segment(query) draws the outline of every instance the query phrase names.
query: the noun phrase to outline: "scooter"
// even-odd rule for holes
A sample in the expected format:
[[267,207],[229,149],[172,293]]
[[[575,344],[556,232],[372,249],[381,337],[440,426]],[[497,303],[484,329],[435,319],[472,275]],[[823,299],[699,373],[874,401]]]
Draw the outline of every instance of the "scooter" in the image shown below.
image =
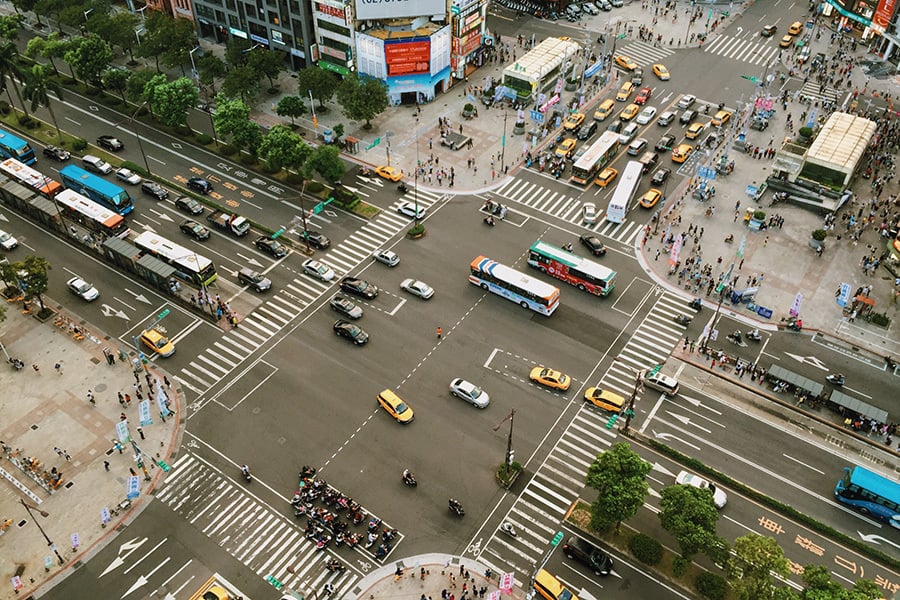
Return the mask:
[[417,482],[415,478],[411,472],[405,471],[402,478],[405,485],[412,487],[417,487]]
[[448,503],[448,506],[451,512],[453,512],[455,516],[461,517],[465,515],[465,512],[461,504],[456,500],[451,498]]
[[728,334],[726,337],[729,341],[739,346],[744,347],[748,345],[743,342],[742,335],[740,331],[736,331],[731,334]]
[[692,320],[692,318],[682,314],[680,314],[674,317],[675,322],[681,325],[686,326],[690,324]]
[[345,570],[346,566],[337,559],[332,559],[326,562],[326,567],[328,571],[335,572],[341,572]]
[[700,310],[702,307],[702,302],[701,298],[696,298],[689,303],[689,307],[695,310]]
[[761,341],[761,336],[758,329],[753,329],[753,330],[746,332],[745,335],[750,340],[757,342]]
[[12,367],[13,367],[18,371],[22,370],[25,367],[24,362],[19,359],[15,358],[9,358],[8,361]]
[[724,240],[725,243],[733,243],[734,239],[734,235],[733,234],[729,234]]
[[400,192],[404,194],[408,191],[408,186],[404,183],[400,183],[397,188]]
[[492,227],[495,226],[495,221],[493,217],[494,216],[487,216],[483,218],[483,222],[487,225]]
[[499,530],[502,532],[514,538],[517,537],[517,533],[513,525],[510,522],[506,521],[501,524]]
[[242,474],[247,482],[253,481],[252,480],[252,478],[249,467],[245,465],[244,464],[241,468],[241,470]]
[[843,386],[845,382],[845,376],[840,373],[833,373],[826,376],[826,381],[831,384],[835,386]]

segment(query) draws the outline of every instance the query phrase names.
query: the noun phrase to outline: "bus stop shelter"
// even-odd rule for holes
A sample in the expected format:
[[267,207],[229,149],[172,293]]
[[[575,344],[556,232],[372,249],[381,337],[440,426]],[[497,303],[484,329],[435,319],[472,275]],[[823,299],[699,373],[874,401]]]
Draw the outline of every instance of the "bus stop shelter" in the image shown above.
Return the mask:
[[857,399],[840,391],[835,391],[831,394],[830,401],[840,406],[853,411],[862,416],[873,419],[880,423],[888,423],[888,413],[884,410]]
[[824,388],[823,384],[817,382],[776,365],[772,365],[768,371],[767,376],[781,380],[791,384],[798,388],[805,390],[816,396],[820,396]]

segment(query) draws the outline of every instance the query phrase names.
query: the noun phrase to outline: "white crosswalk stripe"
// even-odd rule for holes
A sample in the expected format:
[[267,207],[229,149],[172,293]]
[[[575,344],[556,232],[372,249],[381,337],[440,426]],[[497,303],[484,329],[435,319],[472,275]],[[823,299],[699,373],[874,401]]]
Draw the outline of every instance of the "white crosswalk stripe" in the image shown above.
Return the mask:
[[750,64],[761,66],[772,65],[777,58],[781,50],[776,41],[761,42],[748,39],[742,39],[724,35],[720,35],[711,42],[703,46],[703,51]]
[[[527,581],[547,548],[548,542],[559,529],[559,525],[570,505],[581,493],[590,463],[616,441],[616,431],[604,427],[610,415],[586,403],[575,416],[555,445],[518,497],[503,520],[512,523],[517,533],[515,539],[496,531],[476,553],[479,560],[498,573],[514,571],[519,581]],[[684,299],[667,292],[662,292],[649,312],[620,353],[620,360],[614,361],[597,385],[604,389],[609,389],[627,398],[634,388],[635,373],[663,363],[682,338],[685,328],[674,322],[675,315],[691,312]]]
[[[596,224],[585,224],[581,218],[584,201],[521,179],[511,179],[496,190],[492,194],[531,208],[572,224],[589,230],[602,236],[616,240],[630,246],[642,231],[642,224],[628,220],[620,224],[611,223],[604,218],[599,218]],[[606,210],[602,207],[597,207],[601,217]]]
[[[800,96],[810,98],[815,102],[820,102],[824,101],[828,102],[837,103],[841,93],[832,87],[827,85],[823,88],[817,82],[810,80],[803,84],[800,90]],[[799,124],[804,127],[805,122]]]
[[[226,477],[213,466],[191,453],[184,453],[173,465],[166,477],[165,486],[156,494],[157,498],[262,578],[273,577],[291,589],[321,590],[327,582],[334,586],[337,598],[345,597],[361,577],[354,571],[346,568],[343,572],[329,572],[324,563],[334,557],[344,563],[349,562],[348,553],[354,552],[353,563],[360,559],[370,562],[373,557],[360,545],[355,550],[345,549],[338,552],[317,550],[314,542],[307,539],[295,520],[276,509],[260,501],[242,487]],[[350,525],[350,529],[365,534],[365,522],[357,526]]]
[[[283,289],[275,290],[269,299],[239,321],[238,327],[225,332],[220,342],[226,345],[230,356],[226,358],[212,350],[207,350],[179,372],[176,379],[197,393],[201,393],[221,379],[221,370],[227,372],[280,331],[309,305],[333,289],[333,285],[304,276],[296,278]],[[344,241],[320,253],[319,259],[335,271],[335,281],[357,269],[360,264],[371,259],[373,253],[401,231],[410,226],[411,219],[395,211],[402,199],[413,199],[412,193],[408,193],[372,221],[368,223]],[[427,209],[439,202],[445,195],[441,193],[420,189],[417,194],[417,201],[420,207]],[[216,347],[223,348],[218,342]]]
[[[674,54],[673,50],[663,47],[658,47],[650,43],[639,41],[633,41],[618,49],[615,54],[622,54],[626,56],[642,67],[662,62],[668,57]],[[649,74],[645,72],[644,77],[647,78]]]

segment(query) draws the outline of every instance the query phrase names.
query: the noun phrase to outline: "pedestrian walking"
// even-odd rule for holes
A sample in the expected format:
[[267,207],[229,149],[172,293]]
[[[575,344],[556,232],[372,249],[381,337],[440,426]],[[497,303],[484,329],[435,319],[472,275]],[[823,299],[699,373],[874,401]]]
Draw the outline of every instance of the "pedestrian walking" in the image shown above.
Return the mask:
[[442,334],[443,332],[442,327],[438,326],[436,329],[436,335],[438,339],[441,339],[442,338]]
[[164,375],[163,380],[166,387],[171,387],[171,384],[166,375]]
[[32,367],[34,371],[35,372],[39,374],[40,374],[40,369],[38,365],[36,364],[32,364]]
[[124,447],[119,441],[114,439],[114,441],[113,439],[115,449],[121,454],[123,453]]
[[63,451],[64,456],[65,460],[70,462],[71,461],[71,457],[67,451]]
[[129,467],[129,469],[131,476],[137,476],[137,474],[133,467]]
[[87,398],[89,402],[93,405],[95,405],[96,404],[95,399],[93,392],[89,389],[87,393]]
[[54,449],[55,453],[59,456],[63,456],[63,450],[58,447],[54,447]]
[[130,406],[131,399],[130,395],[126,393],[127,394],[124,394],[126,409],[129,405]]
[[138,427],[137,430],[141,440],[145,440],[145,436],[142,427]]
[[119,391],[118,394],[118,399],[120,403],[121,406],[126,407],[125,399],[121,391]]
[[103,462],[105,470],[105,471],[109,472],[110,470],[110,465],[109,461],[104,460]]
[[63,371],[62,370],[62,366],[60,362],[56,362],[54,366],[55,369],[58,374],[62,375]]

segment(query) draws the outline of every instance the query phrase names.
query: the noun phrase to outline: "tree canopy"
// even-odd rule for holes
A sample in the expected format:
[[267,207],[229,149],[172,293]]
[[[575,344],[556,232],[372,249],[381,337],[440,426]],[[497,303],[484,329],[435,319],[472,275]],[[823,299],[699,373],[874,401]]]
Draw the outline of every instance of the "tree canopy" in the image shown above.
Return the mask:
[[789,566],[782,549],[774,538],[763,536],[753,533],[735,539],[732,549],[732,556],[728,564],[728,578],[735,592],[741,600],[770,600],[776,597],[776,589],[773,574],[788,576]]
[[312,148],[307,145],[300,136],[296,134],[287,127],[282,125],[275,125],[267,132],[259,146],[259,157],[263,160],[274,170],[283,168],[298,169],[304,164],[312,152]]
[[716,526],[719,514],[713,503],[712,491],[685,485],[673,485],[663,488],[661,493],[659,518],[662,526],[675,537],[680,546],[682,557],[689,560],[698,552],[705,552],[724,542],[716,536]]
[[164,82],[151,86],[149,90],[148,99],[152,105],[156,115],[163,124],[172,127],[186,124],[188,111],[196,105],[199,99],[199,93],[193,82],[185,76],[170,82]]
[[216,132],[220,138],[226,139],[230,138],[233,145],[248,151],[256,156],[262,140],[262,134],[259,126],[249,119],[250,109],[241,99],[229,99],[220,94],[216,100],[217,108],[213,120]]
[[305,166],[307,173],[314,171],[324,178],[328,182],[333,184],[341,179],[346,171],[346,167],[340,156],[340,151],[336,146],[323,144],[316,147],[308,158]]
[[338,100],[342,106],[343,114],[352,120],[365,121],[365,129],[371,128],[371,120],[383,112],[389,106],[388,87],[383,81],[368,77],[360,78],[357,73],[352,73],[341,82],[336,91]]
[[99,86],[101,82],[101,75],[107,68],[113,57],[112,51],[108,43],[99,36],[91,34],[86,36],[74,39],[70,48],[66,53],[64,59],[74,71],[76,77],[89,84]]
[[589,467],[586,479],[586,484],[598,491],[598,498],[591,506],[591,527],[602,530],[615,523],[617,530],[621,522],[634,515],[642,504],[650,488],[645,478],[652,468],[651,464],[645,461],[624,442],[615,443],[608,451],[598,455]]
[[314,99],[318,101],[320,108],[334,96],[341,81],[329,71],[315,66],[303,68],[297,72],[297,84],[298,94],[303,97],[307,97],[311,92]]

